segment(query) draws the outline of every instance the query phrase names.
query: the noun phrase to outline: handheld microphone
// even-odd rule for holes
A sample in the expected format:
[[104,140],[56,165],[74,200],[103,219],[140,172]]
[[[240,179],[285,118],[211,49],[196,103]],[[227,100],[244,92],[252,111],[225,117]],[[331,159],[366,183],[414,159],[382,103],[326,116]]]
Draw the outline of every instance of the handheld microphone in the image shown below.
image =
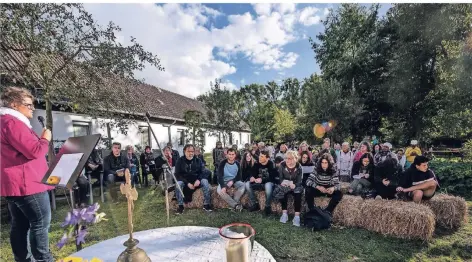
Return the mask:
[[45,120],[43,116],[38,116],[38,120],[41,124],[44,129],[45,127],[44,120]]

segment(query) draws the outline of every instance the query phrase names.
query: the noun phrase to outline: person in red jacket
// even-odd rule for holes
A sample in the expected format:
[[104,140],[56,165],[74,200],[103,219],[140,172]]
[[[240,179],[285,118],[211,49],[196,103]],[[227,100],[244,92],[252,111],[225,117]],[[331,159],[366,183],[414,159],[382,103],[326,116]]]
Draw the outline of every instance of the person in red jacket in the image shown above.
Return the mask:
[[45,158],[51,138],[51,131],[45,128],[39,138],[33,130],[29,120],[33,117],[34,106],[32,94],[26,89],[15,87],[9,87],[4,89],[1,96],[3,107],[0,108],[0,132],[1,150],[0,173],[0,195],[7,200],[11,218],[11,224],[10,241],[13,253],[16,261],[43,261],[49,262],[54,261],[50,251],[48,233],[51,220],[51,211],[48,191],[53,188],[40,182],[49,168]]

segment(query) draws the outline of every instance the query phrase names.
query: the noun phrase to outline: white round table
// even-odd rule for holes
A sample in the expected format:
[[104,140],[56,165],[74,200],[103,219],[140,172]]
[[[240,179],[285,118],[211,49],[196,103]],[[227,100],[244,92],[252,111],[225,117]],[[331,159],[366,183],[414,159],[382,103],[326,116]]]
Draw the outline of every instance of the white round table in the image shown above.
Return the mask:
[[[153,262],[170,261],[226,261],[226,257],[224,247],[224,241],[218,233],[218,228],[192,226],[181,226],[177,227],[171,227],[154,229],[132,233],[134,238],[139,240],[138,247],[144,250]],[[89,260],[96,257],[106,262],[116,262],[118,257],[126,247],[122,245],[129,237],[129,235],[123,235],[118,237],[106,240],[91,246],[85,248],[69,256],[85,258]],[[275,261],[271,254],[261,245],[255,240],[254,245],[251,255],[251,261],[263,262]]]

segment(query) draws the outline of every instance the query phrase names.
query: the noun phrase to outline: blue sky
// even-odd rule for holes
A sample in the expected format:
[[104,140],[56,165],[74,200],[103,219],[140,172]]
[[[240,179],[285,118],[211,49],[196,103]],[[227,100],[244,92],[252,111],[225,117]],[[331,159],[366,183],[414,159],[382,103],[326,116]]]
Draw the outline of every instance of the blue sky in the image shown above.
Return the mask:
[[[193,98],[209,90],[211,81],[218,77],[231,89],[236,89],[245,84],[256,83],[264,84],[272,80],[281,80],[288,77],[304,78],[315,72],[320,72],[307,37],[314,37],[324,29],[321,21],[326,17],[329,8],[338,8],[337,4],[296,4],[287,3],[283,4],[114,4],[85,4],[86,8],[100,24],[106,24],[111,20],[123,29],[117,36],[125,45],[133,35],[145,48],[158,56],[166,69],[163,73],[149,66],[137,75],[149,83]],[[390,5],[382,4],[380,15],[384,15]]]

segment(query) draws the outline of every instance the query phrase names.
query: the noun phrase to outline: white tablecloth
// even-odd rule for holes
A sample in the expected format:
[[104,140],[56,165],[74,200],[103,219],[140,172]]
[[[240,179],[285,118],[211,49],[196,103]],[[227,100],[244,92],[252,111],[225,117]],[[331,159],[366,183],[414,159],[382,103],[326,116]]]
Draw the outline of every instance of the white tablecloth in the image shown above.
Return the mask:
[[[133,233],[133,237],[139,241],[138,247],[144,250],[153,262],[170,261],[226,261],[226,257],[224,247],[224,241],[218,233],[218,228],[191,226],[180,226],[147,230]],[[80,257],[91,260],[94,256],[106,262],[116,262],[118,257],[126,247],[122,244],[129,238],[129,234],[109,239],[86,248],[69,256]],[[271,254],[261,245],[255,241],[253,250],[251,254],[251,261],[275,261]]]

